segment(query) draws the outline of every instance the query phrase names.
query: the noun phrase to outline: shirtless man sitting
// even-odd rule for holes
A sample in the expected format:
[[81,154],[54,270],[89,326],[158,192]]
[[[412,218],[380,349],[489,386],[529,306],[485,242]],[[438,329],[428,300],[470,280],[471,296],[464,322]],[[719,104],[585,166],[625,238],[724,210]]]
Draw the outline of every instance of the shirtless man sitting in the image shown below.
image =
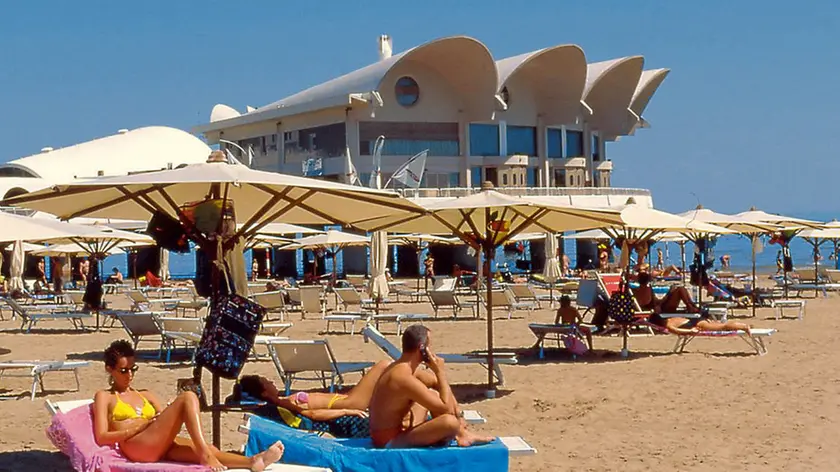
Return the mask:
[[[443,359],[436,356],[430,349],[430,330],[423,325],[412,325],[402,333],[402,355],[383,372],[377,383],[369,406],[371,435],[374,445],[379,448],[401,448],[430,446],[448,442],[455,439],[460,447],[492,441],[492,437],[477,436],[467,431],[456,401],[446,378]],[[418,369],[421,363],[426,365],[430,370]],[[429,413],[432,419],[425,421]]]

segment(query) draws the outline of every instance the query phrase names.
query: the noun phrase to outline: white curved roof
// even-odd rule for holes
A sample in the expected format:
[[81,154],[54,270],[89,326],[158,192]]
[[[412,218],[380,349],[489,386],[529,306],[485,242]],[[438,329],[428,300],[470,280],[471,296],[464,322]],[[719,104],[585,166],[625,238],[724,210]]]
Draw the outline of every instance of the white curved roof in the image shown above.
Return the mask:
[[640,118],[653,95],[670,72],[671,69],[663,68],[657,69],[646,70],[642,72],[641,76],[631,102],[630,107]]
[[638,119],[633,117],[629,107],[638,86],[644,63],[643,56],[631,56],[595,63],[589,64],[586,84],[583,100],[593,109],[593,116],[588,119],[595,130],[602,132],[604,136],[615,136],[625,134],[635,123]]
[[141,128],[14,160],[0,166],[0,168],[15,168],[22,169],[53,184],[79,178],[96,177],[100,171],[106,176],[123,175],[134,172],[166,169],[169,166],[176,167],[182,164],[205,162],[211,150],[205,143],[189,133],[173,128],[157,126]]
[[491,53],[484,44],[477,40],[466,36],[454,36],[434,40],[292,95],[241,115],[213,121],[209,124],[195,127],[196,133],[246,124],[262,120],[315,110],[328,106],[348,105],[353,101],[351,95],[378,91],[381,83],[388,73],[402,61],[418,61],[435,69],[455,88],[459,95],[467,99],[474,112],[491,114],[495,106],[497,72]]
[[586,82],[587,72],[587,64],[583,50],[578,45],[560,45],[496,61],[499,77],[498,91],[502,90],[510,79],[515,76],[529,84],[538,100],[541,108],[539,112],[545,115],[548,123],[573,123],[581,110],[581,99]]

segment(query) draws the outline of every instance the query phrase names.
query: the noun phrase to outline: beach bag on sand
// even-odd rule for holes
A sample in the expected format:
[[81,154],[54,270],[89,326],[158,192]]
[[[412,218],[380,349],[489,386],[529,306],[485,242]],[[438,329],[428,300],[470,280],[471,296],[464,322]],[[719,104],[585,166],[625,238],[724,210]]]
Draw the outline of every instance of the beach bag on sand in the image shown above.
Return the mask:
[[582,340],[575,336],[564,336],[563,341],[565,346],[568,351],[574,355],[585,355],[588,351],[588,347]]
[[634,322],[633,298],[628,285],[622,280],[618,290],[611,295],[607,309],[608,316],[616,322],[624,324]]

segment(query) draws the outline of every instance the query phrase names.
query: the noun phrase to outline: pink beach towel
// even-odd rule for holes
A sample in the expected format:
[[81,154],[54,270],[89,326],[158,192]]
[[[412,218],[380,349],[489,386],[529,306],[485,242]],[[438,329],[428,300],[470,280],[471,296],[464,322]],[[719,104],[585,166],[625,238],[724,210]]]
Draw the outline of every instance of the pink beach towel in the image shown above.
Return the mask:
[[74,469],[78,472],[208,472],[209,468],[198,465],[188,465],[169,462],[147,463],[131,462],[119,453],[114,447],[106,446],[99,446],[95,441],[93,434],[93,423],[91,406],[83,406],[64,413],[59,412],[55,414],[50,425],[46,431],[47,436],[56,447],[69,458]]

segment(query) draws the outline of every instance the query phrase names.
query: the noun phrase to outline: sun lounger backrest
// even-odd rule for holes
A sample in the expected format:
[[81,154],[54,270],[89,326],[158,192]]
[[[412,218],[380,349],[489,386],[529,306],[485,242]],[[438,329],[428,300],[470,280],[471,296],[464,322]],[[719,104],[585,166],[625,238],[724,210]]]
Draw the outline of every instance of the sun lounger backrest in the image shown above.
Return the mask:
[[318,284],[314,286],[303,286],[299,288],[300,294],[300,302],[304,312],[317,313],[321,312],[321,305],[320,296],[321,288]]
[[438,290],[433,290],[428,292],[429,297],[432,305],[438,307],[457,306],[457,301],[454,291]]
[[354,287],[339,288],[337,287],[333,289],[336,294],[342,303],[349,305],[357,305],[361,304],[362,300],[360,295]]
[[329,372],[334,370],[334,360],[326,340],[315,340],[307,341],[292,340],[273,343],[269,346],[272,358],[280,371],[286,373],[291,373],[311,371],[320,371]]
[[188,333],[202,334],[204,328],[204,324],[202,320],[197,318],[160,317],[159,319],[162,329],[167,332]]
[[161,333],[161,328],[154,314],[149,312],[138,312],[134,313],[124,312],[116,312],[116,316],[130,337],[134,338],[142,336],[157,335]]
[[[492,307],[507,307],[511,304],[507,290],[492,290]],[[481,294],[485,303],[487,302],[486,298],[487,296],[486,292],[482,290]]]
[[599,281],[592,279],[586,279],[580,281],[577,294],[576,303],[579,307],[593,308],[597,300],[599,288]]
[[840,283],[840,270],[825,269],[825,275],[829,282],[832,283]]
[[269,310],[274,309],[279,309],[285,307],[284,294],[280,291],[272,291],[268,292],[255,293],[252,296],[253,301],[261,305]]
[[370,340],[382,350],[390,357],[395,360],[401,357],[401,352],[400,348],[393,344],[380,332],[370,325],[368,325],[361,331],[366,340]]
[[136,290],[130,290],[126,292],[132,302],[137,303],[148,303],[148,298],[142,291]]
[[536,298],[536,294],[532,288],[529,284],[514,284],[509,286],[513,294],[518,298],[532,299]]
[[79,400],[55,401],[45,400],[45,406],[49,412],[53,415],[59,412],[63,413],[67,413],[72,410],[79,407],[94,403],[92,399],[81,399]]
[[433,288],[433,290],[455,291],[457,279],[449,277],[438,277],[435,281]]
[[618,291],[620,286],[621,280],[621,274],[597,274],[598,279],[601,283],[602,289],[605,290],[607,295],[610,296],[614,293]]

